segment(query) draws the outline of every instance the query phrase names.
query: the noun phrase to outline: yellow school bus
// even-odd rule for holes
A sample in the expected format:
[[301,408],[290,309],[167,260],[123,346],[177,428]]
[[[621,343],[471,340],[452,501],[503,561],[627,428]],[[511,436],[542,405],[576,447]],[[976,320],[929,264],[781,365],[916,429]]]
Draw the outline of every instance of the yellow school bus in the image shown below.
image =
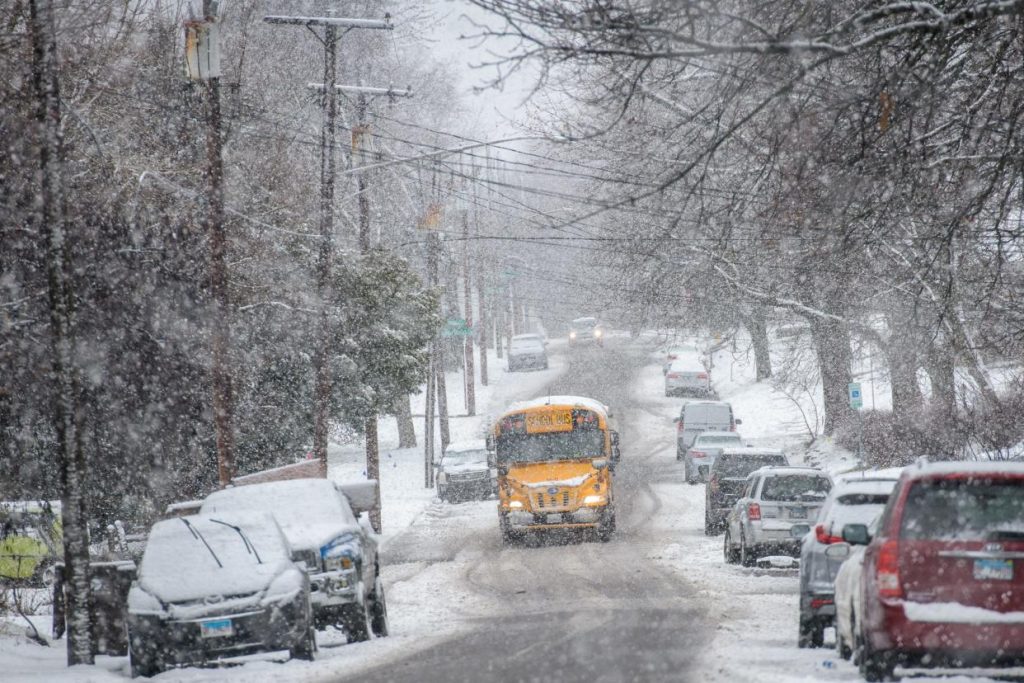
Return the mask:
[[497,421],[488,439],[494,466],[498,472],[499,520],[503,541],[510,544],[530,532],[553,529],[595,529],[602,541],[608,541],[615,529],[613,471],[619,458],[618,435],[609,425],[609,410],[596,400],[574,396],[551,396],[511,406]]

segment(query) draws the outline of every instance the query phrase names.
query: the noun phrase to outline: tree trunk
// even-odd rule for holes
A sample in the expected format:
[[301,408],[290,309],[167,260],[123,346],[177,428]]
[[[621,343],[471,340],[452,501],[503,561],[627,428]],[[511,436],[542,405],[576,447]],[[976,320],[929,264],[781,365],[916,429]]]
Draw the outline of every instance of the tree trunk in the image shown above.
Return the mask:
[[750,335],[755,355],[756,381],[760,382],[772,376],[772,369],[770,353],[770,343],[768,338],[766,321],[763,307],[756,305],[749,316],[744,316],[743,321]]
[[405,449],[416,447],[417,443],[410,402],[412,397],[408,395],[404,395],[397,398],[394,409],[397,423],[399,439],[399,448]]
[[441,450],[441,455],[450,443],[450,432],[445,367],[444,342],[438,344],[437,349],[435,376],[437,385],[437,400],[439,420],[439,430]]
[[829,436],[839,427],[851,419],[852,415],[848,400],[848,384],[852,381],[850,340],[848,331],[839,321],[816,319],[810,320],[812,337],[815,345],[822,385],[824,404],[824,433]]
[[376,491],[376,507],[369,514],[371,525],[376,533],[381,533],[381,516],[379,454],[378,421],[376,416],[367,420],[365,424],[365,445],[367,468],[367,478],[377,482]]
[[52,370],[56,394],[54,398],[54,425],[59,450],[58,462],[61,491],[65,573],[65,586],[68,665],[93,664],[90,640],[89,600],[90,588],[86,507],[83,488],[86,466],[81,438],[81,422],[78,372],[76,368],[70,252],[66,239],[65,198],[62,173],[63,148],[56,37],[52,3],[48,0],[29,0],[29,27],[33,51],[33,83],[37,100],[37,141],[40,159],[38,218],[45,245],[52,354]]
[[906,419],[912,419],[919,411],[922,404],[922,395],[917,379],[917,372],[918,366],[915,356],[916,347],[903,345],[900,339],[895,339],[886,351],[886,355],[889,368],[892,405],[894,418],[898,421]]

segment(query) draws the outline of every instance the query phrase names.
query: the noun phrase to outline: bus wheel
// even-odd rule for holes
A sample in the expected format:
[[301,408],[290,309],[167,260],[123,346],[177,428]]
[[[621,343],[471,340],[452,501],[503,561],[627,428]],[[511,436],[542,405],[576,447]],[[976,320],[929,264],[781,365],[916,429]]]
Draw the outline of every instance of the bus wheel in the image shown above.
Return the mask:
[[616,528],[616,519],[614,509],[610,507],[602,514],[602,519],[598,528],[598,534],[601,542],[609,542]]
[[502,541],[504,545],[512,545],[518,542],[522,538],[522,534],[513,530],[511,524],[508,520],[507,515],[502,514],[499,521],[499,525],[501,533]]

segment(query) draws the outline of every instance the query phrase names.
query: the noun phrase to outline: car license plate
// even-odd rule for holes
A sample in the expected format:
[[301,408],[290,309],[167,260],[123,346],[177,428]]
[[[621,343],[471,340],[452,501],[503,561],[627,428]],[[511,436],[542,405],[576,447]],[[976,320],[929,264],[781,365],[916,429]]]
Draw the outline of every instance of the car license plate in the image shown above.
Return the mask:
[[233,625],[231,619],[219,619],[200,622],[201,635],[203,638],[222,637],[230,636],[234,635]]
[[1000,559],[976,559],[974,563],[974,569],[973,573],[976,580],[1013,580],[1013,561]]
[[553,524],[562,522],[563,518],[562,514],[548,514],[546,517],[546,523]]
[[807,515],[807,509],[803,507],[793,507],[789,509],[789,514],[790,518],[797,519],[806,519]]

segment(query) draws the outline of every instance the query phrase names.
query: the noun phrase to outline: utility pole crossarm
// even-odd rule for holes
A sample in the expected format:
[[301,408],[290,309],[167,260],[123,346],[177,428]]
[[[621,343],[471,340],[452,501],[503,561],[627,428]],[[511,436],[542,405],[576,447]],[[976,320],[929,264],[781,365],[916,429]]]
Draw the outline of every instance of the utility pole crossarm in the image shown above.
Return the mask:
[[336,28],[349,28],[372,29],[393,30],[394,26],[391,24],[390,15],[385,15],[385,20],[377,20],[353,18],[272,15],[264,16],[264,22],[275,24],[284,24],[306,26],[328,26]]

